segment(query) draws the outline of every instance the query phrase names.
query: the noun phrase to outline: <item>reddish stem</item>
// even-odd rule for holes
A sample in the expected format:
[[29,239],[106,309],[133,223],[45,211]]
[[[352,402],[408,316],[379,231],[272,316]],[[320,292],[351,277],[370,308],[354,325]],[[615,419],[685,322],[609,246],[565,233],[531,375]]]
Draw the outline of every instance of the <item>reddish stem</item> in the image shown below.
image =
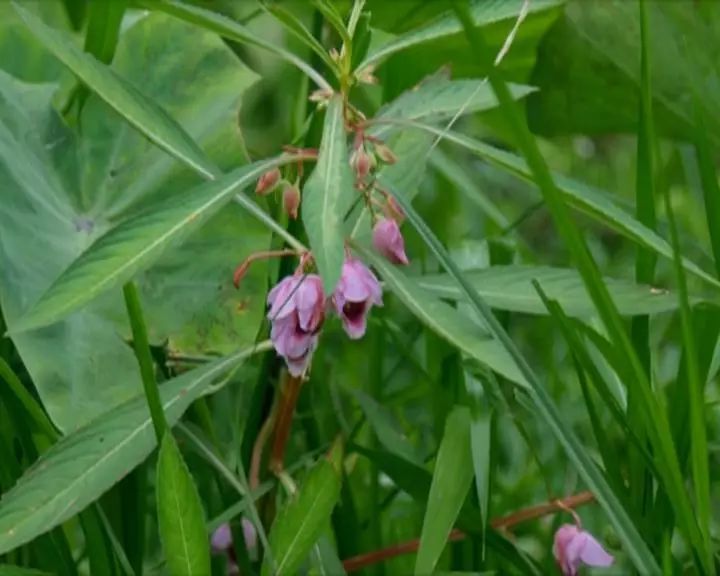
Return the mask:
[[276,474],[282,471],[284,463],[284,456],[285,450],[290,433],[293,416],[302,384],[302,378],[292,376],[288,374],[284,379],[282,388],[279,408],[275,422],[273,437],[273,442],[269,467]]
[[[552,501],[520,510],[507,516],[493,519],[489,522],[492,527],[499,530],[508,530],[518,524],[563,510],[570,510],[593,501],[595,496],[589,491],[585,491],[566,498]],[[419,539],[415,539],[386,548],[355,556],[345,560],[343,564],[346,572],[350,573],[379,562],[405,554],[416,552],[419,547]],[[454,528],[447,537],[449,542],[462,540],[466,537],[466,533]]]

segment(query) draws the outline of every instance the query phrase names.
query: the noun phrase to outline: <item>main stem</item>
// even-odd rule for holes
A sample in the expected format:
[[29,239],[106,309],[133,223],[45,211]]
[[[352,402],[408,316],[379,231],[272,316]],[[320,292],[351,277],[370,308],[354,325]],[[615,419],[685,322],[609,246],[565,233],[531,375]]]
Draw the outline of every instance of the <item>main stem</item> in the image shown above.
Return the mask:
[[159,446],[167,429],[167,425],[154,372],[154,367],[140,301],[135,283],[131,281],[124,285],[123,290],[125,301],[132,332],[135,354],[139,364],[144,391],[150,412],[156,437]]

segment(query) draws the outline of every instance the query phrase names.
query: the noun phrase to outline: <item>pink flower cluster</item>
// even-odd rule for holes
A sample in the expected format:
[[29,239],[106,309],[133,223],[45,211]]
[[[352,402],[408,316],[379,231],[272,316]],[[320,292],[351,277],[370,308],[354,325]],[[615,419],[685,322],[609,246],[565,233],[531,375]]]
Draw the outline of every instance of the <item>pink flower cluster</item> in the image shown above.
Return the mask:
[[334,311],[342,321],[344,330],[351,339],[360,339],[366,331],[367,316],[372,306],[382,306],[382,290],[376,277],[366,265],[357,259],[348,257],[343,264],[341,277],[333,293],[329,298],[325,297],[321,278],[315,274],[303,274],[299,272],[292,276],[286,277],[271,290],[268,296],[268,317],[272,322],[271,339],[278,354],[284,358],[290,373],[294,376],[301,376],[306,370],[317,344],[320,330],[327,310]]
[[[228,523],[224,523],[217,528],[213,533],[211,537],[211,546],[213,554],[220,555],[222,554],[227,555],[227,574],[239,574],[239,570],[237,563],[233,546],[233,540],[231,528]],[[252,556],[257,547],[257,533],[255,527],[247,518],[243,517],[241,522],[246,548]]]

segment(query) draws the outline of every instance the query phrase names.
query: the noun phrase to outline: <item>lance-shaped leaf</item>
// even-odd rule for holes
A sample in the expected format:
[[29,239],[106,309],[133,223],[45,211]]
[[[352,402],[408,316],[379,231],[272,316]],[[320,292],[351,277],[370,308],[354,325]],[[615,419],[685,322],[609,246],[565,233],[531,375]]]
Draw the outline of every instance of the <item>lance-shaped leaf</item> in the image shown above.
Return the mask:
[[[136,398],[101,416],[87,426],[63,438],[46,453],[23,475],[14,488],[5,494],[0,502],[0,554],[7,552],[52,529],[77,513],[99,497],[145,459],[157,444],[145,396],[141,393]],[[213,382],[239,364],[251,354],[269,349],[269,341],[187,373],[160,386],[161,399],[169,426],[173,425],[195,399],[207,392]]]
[[174,576],[189,576],[195,574],[210,574],[210,552],[201,500],[196,486],[171,432],[165,432],[158,457],[156,495],[157,501],[159,531],[169,572]]
[[331,294],[340,277],[344,254],[344,233],[343,220],[347,211],[351,208],[355,193],[353,175],[349,164],[345,129],[342,96],[336,95],[330,101],[326,115],[317,165],[308,179],[303,191],[302,216],[310,242],[310,246],[327,294]]
[[197,145],[167,112],[103,64],[74,44],[72,38],[47,26],[38,18],[15,2],[15,9],[32,32],[45,46],[90,88],[97,93],[133,125],[161,147],[182,160],[207,177],[211,177],[218,172]]
[[15,333],[51,324],[84,305],[105,291],[119,286],[157,258],[166,247],[184,238],[214,214],[240,190],[257,179],[260,175],[269,169],[289,161],[289,157],[279,157],[274,159],[254,163],[240,168],[218,179],[200,186],[179,197],[163,200],[148,208],[138,215],[125,221],[102,236],[74,261],[69,266],[31,308],[11,326],[11,331]]

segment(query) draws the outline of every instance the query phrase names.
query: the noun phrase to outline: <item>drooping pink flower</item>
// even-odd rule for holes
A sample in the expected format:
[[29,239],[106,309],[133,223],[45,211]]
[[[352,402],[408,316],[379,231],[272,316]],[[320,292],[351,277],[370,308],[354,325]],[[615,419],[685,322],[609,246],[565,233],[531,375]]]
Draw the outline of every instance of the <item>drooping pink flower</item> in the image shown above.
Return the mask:
[[405,252],[404,240],[397,223],[394,219],[386,218],[381,218],[374,227],[373,232],[373,245],[375,249],[391,262],[397,264],[407,265],[409,262]]
[[343,324],[344,330],[351,339],[360,339],[366,331],[367,315],[373,305],[382,306],[382,289],[377,279],[367,266],[357,259],[347,258],[343,264],[341,276],[332,297],[332,303]]
[[276,352],[285,359],[290,373],[294,376],[301,376],[306,369],[317,343],[318,334],[324,319],[325,298],[320,277],[313,274],[304,276],[296,275],[286,277],[271,290],[267,300],[270,307],[268,318],[272,321],[271,338]]
[[229,523],[222,523],[213,533],[211,539],[211,545],[213,552],[218,553],[226,552],[228,550],[232,547],[232,535]]
[[579,567],[583,564],[595,567],[606,567],[612,565],[614,561],[614,557],[606,552],[602,546],[590,533],[570,524],[566,524],[557,529],[554,539],[553,553],[563,576],[577,576]]

